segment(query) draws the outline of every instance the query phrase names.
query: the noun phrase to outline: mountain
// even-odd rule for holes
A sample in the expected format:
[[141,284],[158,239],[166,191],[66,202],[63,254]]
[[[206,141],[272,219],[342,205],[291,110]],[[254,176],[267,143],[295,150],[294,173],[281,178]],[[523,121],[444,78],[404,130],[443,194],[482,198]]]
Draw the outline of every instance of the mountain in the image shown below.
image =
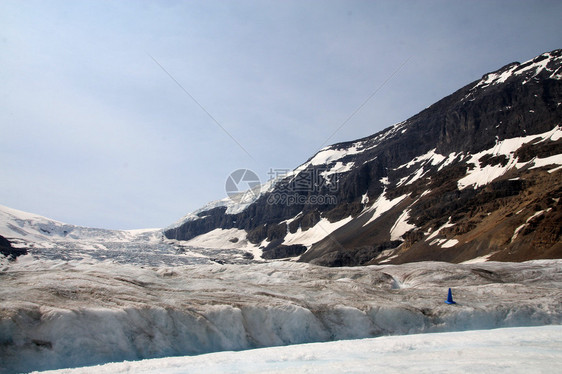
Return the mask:
[[[561,259],[503,263],[485,260],[521,260],[561,257],[561,232],[562,115],[562,51],[552,51],[522,64],[513,63],[463,88],[411,118],[370,137],[326,147],[290,173],[238,195],[210,203],[166,229],[108,230],[76,226],[0,205],[0,373],[25,372],[163,357],[389,335],[558,324],[562,323]],[[445,304],[448,289],[452,290],[457,305]],[[241,170],[233,179],[246,181],[251,174]],[[333,266],[379,264],[367,267],[321,267],[313,264]]]
[[411,118],[366,138],[327,146],[287,175],[273,180],[238,199],[222,199],[188,215],[162,232],[167,238],[186,243],[210,243],[222,238],[220,249],[242,240],[254,249],[254,254],[265,259],[291,258],[325,266],[342,266],[434,260],[457,262],[493,260],[512,261],[562,257],[561,231],[562,221],[560,198],[562,187],[562,50],[555,50],[523,63],[511,63],[454,92]]

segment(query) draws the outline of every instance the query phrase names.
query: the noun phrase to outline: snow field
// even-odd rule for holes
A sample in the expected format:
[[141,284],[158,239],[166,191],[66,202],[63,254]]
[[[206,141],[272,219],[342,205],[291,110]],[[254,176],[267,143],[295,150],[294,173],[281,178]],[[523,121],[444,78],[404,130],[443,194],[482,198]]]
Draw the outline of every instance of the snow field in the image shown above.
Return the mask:
[[240,352],[220,352],[191,357],[173,357],[132,362],[113,363],[100,366],[55,371],[50,373],[80,374],[85,373],[159,373],[163,374],[196,373],[328,373],[405,373],[472,373],[476,372],[489,373],[507,372],[512,373],[554,373],[562,360],[562,326],[545,326],[541,327],[509,328],[462,332],[437,333],[403,336],[390,336],[367,339],[307,344],[249,350]]

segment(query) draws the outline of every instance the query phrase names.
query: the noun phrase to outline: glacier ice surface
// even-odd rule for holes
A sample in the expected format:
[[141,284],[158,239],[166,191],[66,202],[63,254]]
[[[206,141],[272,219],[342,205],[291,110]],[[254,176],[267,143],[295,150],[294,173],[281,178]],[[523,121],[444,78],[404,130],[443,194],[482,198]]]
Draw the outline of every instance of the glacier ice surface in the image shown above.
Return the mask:
[[[85,366],[118,361],[201,354],[219,351],[235,351],[264,347],[392,335],[554,324],[562,323],[562,260],[546,260],[517,263],[452,264],[433,262],[348,268],[325,268],[302,263],[282,262],[240,265],[138,266],[89,259],[78,261],[42,260],[29,255],[4,264],[0,274],[0,373]],[[444,301],[449,287],[453,289],[456,305],[446,305]]]

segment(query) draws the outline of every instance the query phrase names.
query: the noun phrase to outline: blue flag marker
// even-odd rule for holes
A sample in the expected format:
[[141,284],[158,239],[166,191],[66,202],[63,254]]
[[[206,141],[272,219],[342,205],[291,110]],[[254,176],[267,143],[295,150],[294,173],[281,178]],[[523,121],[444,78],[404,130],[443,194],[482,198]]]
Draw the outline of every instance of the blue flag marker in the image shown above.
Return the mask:
[[445,299],[445,303],[450,304],[456,304],[455,300],[454,302],[453,300],[451,288],[449,288],[448,292],[448,296],[446,301]]

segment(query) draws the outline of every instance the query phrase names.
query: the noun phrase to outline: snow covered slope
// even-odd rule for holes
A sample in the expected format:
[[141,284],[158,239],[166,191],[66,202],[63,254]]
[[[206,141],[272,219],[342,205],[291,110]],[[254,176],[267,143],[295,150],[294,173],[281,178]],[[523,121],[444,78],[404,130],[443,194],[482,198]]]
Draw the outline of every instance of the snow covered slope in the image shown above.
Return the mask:
[[371,136],[355,141],[331,145],[322,149],[286,176],[271,183],[249,203],[234,209],[224,201],[203,208],[163,232],[166,237],[182,241],[189,240],[218,229],[239,229],[248,242],[261,249],[263,258],[291,258],[328,266],[349,266],[380,263],[400,263],[425,260],[444,260],[458,263],[478,258],[502,261],[520,261],[543,258],[562,258],[562,212],[560,205],[562,181],[562,50],[554,50],[523,63],[512,63],[462,88],[409,119]]
[[331,373],[476,373],[553,373],[562,361],[562,326],[541,327],[509,328],[479,331],[423,334],[419,335],[385,337],[324,343],[316,343],[233,352],[212,353],[194,357],[178,357],[108,364],[101,366],[55,371],[49,373],[81,374],[95,372],[101,374],[135,373],[140,374],[148,373],[171,374],[190,373],[194,374],[223,373]]
[[[123,265],[112,262],[38,260],[28,254],[4,265],[0,273],[0,369],[2,373],[90,365],[116,361],[183,355],[335,340],[364,338],[388,335],[554,324],[562,323],[562,260],[461,265],[434,262],[347,268],[326,268],[303,263],[279,262],[245,265],[202,265],[167,267]],[[453,289],[456,305],[444,304],[449,286]]]
[[156,236],[160,233],[160,229],[122,230],[110,230],[84,227],[64,223],[31,213],[25,212],[0,205],[0,235],[9,238],[38,243],[46,243],[59,240],[69,241],[84,242],[91,240],[102,242],[129,242],[141,237],[147,238]]

